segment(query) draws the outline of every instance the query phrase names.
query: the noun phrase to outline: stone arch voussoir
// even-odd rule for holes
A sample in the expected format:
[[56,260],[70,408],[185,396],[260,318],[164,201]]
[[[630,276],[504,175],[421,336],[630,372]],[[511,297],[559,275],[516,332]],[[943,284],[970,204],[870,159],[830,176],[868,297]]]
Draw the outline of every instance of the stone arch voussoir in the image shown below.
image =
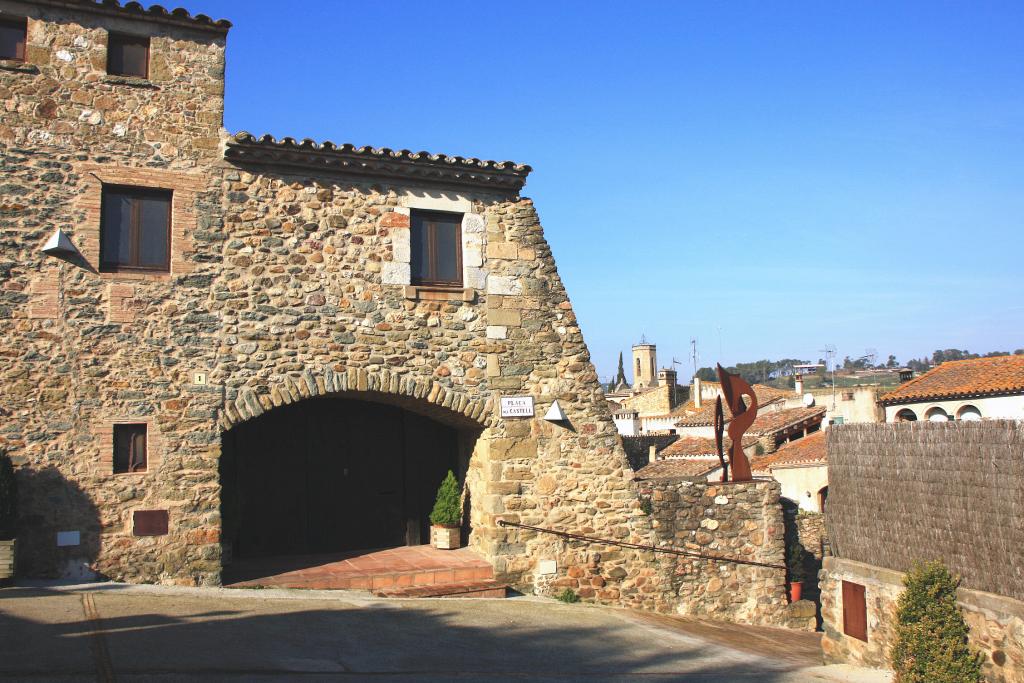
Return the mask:
[[350,368],[340,371],[329,368],[308,368],[297,374],[283,374],[273,378],[258,391],[250,387],[242,388],[235,399],[226,401],[220,416],[220,424],[225,431],[277,407],[316,397],[359,392],[399,397],[446,410],[487,429],[495,423],[490,399],[471,398],[464,393],[430,380],[402,375],[384,370],[371,372],[360,368]]

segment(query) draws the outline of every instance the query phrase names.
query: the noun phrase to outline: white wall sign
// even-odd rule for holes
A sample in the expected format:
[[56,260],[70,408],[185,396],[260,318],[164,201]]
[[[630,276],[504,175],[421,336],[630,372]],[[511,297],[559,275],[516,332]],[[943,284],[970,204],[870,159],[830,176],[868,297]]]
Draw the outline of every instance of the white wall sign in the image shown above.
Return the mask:
[[534,417],[534,400],[532,396],[521,396],[519,397],[502,397],[500,401],[500,412],[502,418],[511,417]]

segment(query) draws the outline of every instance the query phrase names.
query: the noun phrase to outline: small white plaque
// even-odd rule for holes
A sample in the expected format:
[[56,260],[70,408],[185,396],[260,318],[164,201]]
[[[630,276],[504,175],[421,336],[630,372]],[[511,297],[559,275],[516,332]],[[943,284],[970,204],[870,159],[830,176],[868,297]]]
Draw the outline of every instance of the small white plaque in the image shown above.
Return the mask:
[[540,575],[551,575],[556,573],[556,560],[539,560],[537,568],[537,573]]
[[534,400],[532,396],[521,396],[519,397],[502,397],[500,401],[500,412],[502,418],[511,417],[534,417]]
[[80,531],[59,531],[57,534],[57,547],[70,546],[76,546],[80,545]]

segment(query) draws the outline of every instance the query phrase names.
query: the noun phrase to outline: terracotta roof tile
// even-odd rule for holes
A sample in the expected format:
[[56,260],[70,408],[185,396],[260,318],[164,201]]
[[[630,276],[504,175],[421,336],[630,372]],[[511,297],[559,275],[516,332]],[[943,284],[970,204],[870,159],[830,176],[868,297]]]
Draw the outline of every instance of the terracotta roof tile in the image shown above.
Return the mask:
[[490,188],[520,190],[531,170],[530,166],[509,161],[494,161],[432,153],[335,143],[331,141],[318,142],[308,138],[299,141],[291,137],[284,137],[279,140],[268,134],[258,137],[242,130],[228,140],[225,158],[237,162],[268,163],[383,178],[412,178],[435,184],[456,184]]
[[827,451],[826,447],[827,435],[826,431],[818,431],[798,440],[785,444],[774,453],[752,459],[752,470],[766,472],[774,468],[780,468],[827,464]]
[[800,407],[759,414],[747,433],[754,435],[765,435],[775,433],[805,421],[819,422],[825,417],[826,407]]
[[647,465],[636,472],[636,478],[641,480],[654,479],[671,479],[675,478],[694,479],[702,479],[721,466],[717,457],[712,459],[684,459],[660,460]]
[[[659,457],[668,458],[677,458],[701,456],[712,456],[717,458],[715,438],[693,437],[683,437],[674,442],[658,453]],[[744,447],[754,446],[757,442],[757,437],[744,437]],[[728,449],[732,441],[726,436],[724,440],[724,448]]]
[[[674,424],[681,426],[701,426],[713,424],[715,405],[715,399],[702,399],[701,409],[696,408],[692,400],[679,406],[672,411],[672,415],[679,415],[682,419]],[[785,398],[786,393],[765,385],[757,384],[752,386],[760,407],[775,403]],[[723,408],[727,420],[732,418],[727,404],[723,399]]]
[[957,361],[949,361],[903,384],[894,390],[880,397],[879,401],[884,404],[899,404],[933,399],[1012,393],[1024,393],[1024,355],[1013,355]]
[[35,0],[37,3],[65,8],[70,7],[94,13],[122,17],[129,17],[185,26],[196,29],[224,34],[231,28],[232,23],[224,19],[214,20],[204,14],[191,15],[187,9],[177,8],[169,11],[160,5],[153,5],[147,8],[138,2],[127,2],[122,5],[118,0]]

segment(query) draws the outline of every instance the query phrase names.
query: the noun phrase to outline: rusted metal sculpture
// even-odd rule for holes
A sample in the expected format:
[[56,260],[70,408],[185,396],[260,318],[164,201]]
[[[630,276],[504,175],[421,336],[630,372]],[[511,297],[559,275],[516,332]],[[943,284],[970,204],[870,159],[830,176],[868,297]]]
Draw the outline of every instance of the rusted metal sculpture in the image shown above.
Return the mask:
[[[729,481],[728,471],[723,452],[723,431],[727,432],[731,440],[728,462],[732,471],[731,482],[752,481],[752,475],[749,461],[743,450],[742,443],[743,435],[752,425],[756,418],[758,406],[757,397],[750,385],[740,376],[729,373],[718,363],[717,370],[725,400],[731,414],[731,418],[726,429],[720,396],[716,402],[715,423],[716,443],[720,460],[723,462],[723,482]],[[750,398],[752,404],[748,407],[743,399],[744,394]]]

